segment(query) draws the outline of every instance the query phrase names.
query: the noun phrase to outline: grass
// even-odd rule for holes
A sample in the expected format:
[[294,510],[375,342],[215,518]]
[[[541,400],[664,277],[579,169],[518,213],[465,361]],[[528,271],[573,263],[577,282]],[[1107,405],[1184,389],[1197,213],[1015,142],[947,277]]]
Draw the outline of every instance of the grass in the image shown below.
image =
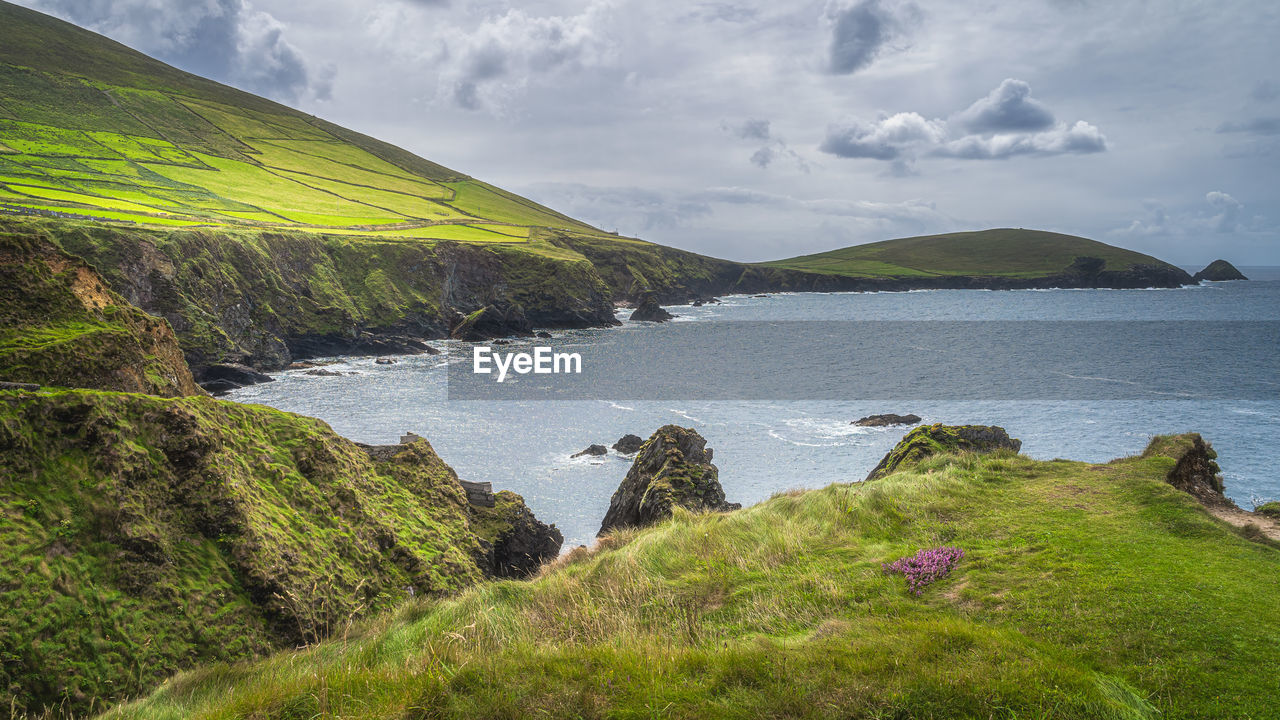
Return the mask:
[[954,233],[898,239],[849,247],[827,252],[764,263],[762,266],[855,277],[920,277],[958,275],[1022,277],[1036,277],[1062,272],[1078,257],[1095,257],[1104,260],[1106,270],[1123,270],[1134,264],[1165,266],[1163,262],[1149,256],[1084,238],[1036,230],[1012,229],[993,229],[983,231]]
[[[0,153],[0,188],[8,206],[59,211],[105,221],[161,226],[185,223],[230,228],[241,227],[320,232],[342,227],[355,234],[376,225],[408,224],[382,230],[380,234],[409,238],[491,242],[486,232],[423,233],[420,223],[472,219],[503,225],[504,242],[524,242],[537,227],[570,228],[579,233],[601,234],[599,230],[391,146],[280,105],[171,68],[102,37],[29,10],[0,3]],[[154,207],[164,208],[165,217],[148,217]]]
[[[531,583],[486,583],[447,600],[412,601],[340,639],[250,664],[212,666],[173,678],[152,696],[109,712],[109,718],[386,717],[421,718],[609,717],[1070,718],[1264,718],[1274,707],[1274,669],[1280,658],[1280,551],[1244,539],[1162,481],[1174,460],[1156,455],[1096,465],[1065,461],[1040,462],[1005,454],[938,456],[873,483],[782,494],[751,508],[725,515],[678,514],[664,525],[609,537],[593,550],[575,550]],[[901,576],[886,574],[880,564],[938,545],[958,546],[966,553],[950,573],[915,597]]]
[[393,457],[375,459],[316,419],[204,397],[169,399],[129,393],[49,390],[35,393],[0,392],[0,594],[0,683],[18,713],[76,714],[151,689],[166,675],[205,662],[238,660],[340,633],[356,618],[407,598],[453,591],[482,577],[480,539],[493,542],[526,507],[518,496],[502,492],[496,509],[472,511],[455,476],[424,440],[401,448]]

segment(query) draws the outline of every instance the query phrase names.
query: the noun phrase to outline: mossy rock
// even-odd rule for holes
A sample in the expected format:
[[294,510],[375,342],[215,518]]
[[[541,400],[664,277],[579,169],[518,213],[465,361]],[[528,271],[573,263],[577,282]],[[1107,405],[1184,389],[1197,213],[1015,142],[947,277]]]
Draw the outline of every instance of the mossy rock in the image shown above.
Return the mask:
[[59,705],[78,715],[89,707],[143,692],[177,670],[213,662],[238,660],[324,638],[365,614],[385,609],[412,595],[444,595],[493,574],[485,549],[512,542],[517,524],[535,522],[518,495],[498,493],[497,508],[483,521],[472,509],[455,474],[421,438],[379,452],[340,438],[324,422],[274,410],[201,397],[165,399],[147,395],[68,390],[34,392],[0,391],[0,605],[0,687],[8,688],[18,713]]
[[1280,501],[1270,501],[1255,507],[1254,512],[1270,518],[1280,520]]
[[204,394],[194,381],[171,327],[164,319],[146,314],[112,291],[92,267],[61,250],[46,237],[36,234],[0,232],[0,380],[54,386],[126,391],[171,396]]
[[1003,450],[1015,453],[1020,451],[1021,441],[1010,437],[1003,428],[996,426],[969,425],[953,426],[934,424],[913,429],[890,451],[868,475],[865,480],[870,481],[889,475],[901,467],[914,464],[933,455],[970,452],[975,453],[990,453]]

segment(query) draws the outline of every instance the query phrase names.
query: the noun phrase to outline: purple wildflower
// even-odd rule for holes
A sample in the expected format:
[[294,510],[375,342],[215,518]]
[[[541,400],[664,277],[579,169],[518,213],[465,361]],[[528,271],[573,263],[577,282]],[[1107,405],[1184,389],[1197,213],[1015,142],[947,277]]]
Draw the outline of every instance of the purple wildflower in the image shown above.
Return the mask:
[[945,546],[920,550],[914,555],[901,558],[891,563],[883,563],[882,568],[887,573],[901,573],[906,577],[909,588],[918,597],[926,586],[948,574],[955,565],[965,554],[963,550],[956,547]]

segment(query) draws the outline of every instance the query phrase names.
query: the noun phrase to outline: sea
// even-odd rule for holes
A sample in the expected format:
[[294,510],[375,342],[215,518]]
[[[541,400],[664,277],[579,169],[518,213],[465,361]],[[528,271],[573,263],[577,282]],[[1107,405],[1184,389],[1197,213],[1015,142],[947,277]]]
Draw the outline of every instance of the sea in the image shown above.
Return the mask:
[[584,373],[551,375],[509,373],[504,382],[474,372],[475,344],[436,341],[440,355],[393,356],[394,364],[376,364],[371,357],[323,359],[338,376],[310,375],[303,369],[274,373],[275,381],[235,390],[227,398],[320,418],[349,439],[371,444],[395,443],[406,431],[424,436],[461,478],[518,492],[539,518],[563,531],[566,550],[593,542],[613,494],[632,460],[612,450],[603,456],[570,457],[593,443],[608,447],[626,433],[646,437],[666,423],[693,428],[706,438],[728,500],[750,505],[783,491],[861,481],[909,427],[860,427],[852,422],[871,413],[915,413],[927,423],[1000,425],[1021,441],[1024,455],[1095,462],[1140,453],[1154,434],[1198,431],[1217,449],[1228,496],[1245,509],[1280,496],[1280,267],[1245,267],[1250,280],[1148,290],[939,290],[886,293],[799,293],[722,297],[720,303],[668,307],[677,317],[667,324],[630,322],[619,308],[619,327],[556,331],[550,337],[484,345],[496,353],[532,352],[538,346],[579,357]]

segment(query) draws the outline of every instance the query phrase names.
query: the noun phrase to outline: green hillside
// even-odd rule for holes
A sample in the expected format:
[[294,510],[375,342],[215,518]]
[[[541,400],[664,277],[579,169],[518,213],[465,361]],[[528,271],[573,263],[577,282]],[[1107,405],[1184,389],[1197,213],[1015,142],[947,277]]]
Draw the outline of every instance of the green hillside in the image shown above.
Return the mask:
[[[953,718],[1208,719],[1272,717],[1276,704],[1274,669],[1280,664],[1280,550],[1246,538],[1164,480],[1192,439],[1164,437],[1144,455],[1095,465],[1063,460],[1041,462],[1010,454],[934,456],[877,481],[782,495],[730,514],[678,514],[658,527],[608,536],[596,550],[577,549],[533,582],[482,584],[451,599],[411,603],[339,639],[248,665],[209,667],[173,678],[151,697],[110,712],[106,717],[147,719],[341,718]],[[941,545],[965,552],[950,574],[915,595],[881,564]]]
[[51,706],[76,714],[149,690],[171,673],[207,662],[244,659],[338,633],[357,617],[389,608],[409,596],[447,593],[491,575],[509,576],[506,537],[532,525],[520,496],[499,492],[492,508],[470,504],[456,476],[425,440],[371,449],[337,436],[324,422],[266,408],[199,397],[167,399],[138,394],[80,391],[0,392],[0,628],[0,686],[5,710],[38,712]]
[[1006,228],[895,239],[764,263],[764,266],[851,277],[890,277],[913,278],[958,275],[974,276],[1035,277],[1062,272],[1080,257],[1099,258],[1105,262],[1104,270],[1119,271],[1134,265],[1147,265],[1164,268],[1172,266],[1153,257],[1081,237],[1036,230]]
[[600,231],[534,203],[381,142],[267,100],[182,72],[101,36],[31,10],[0,1],[0,211],[163,227],[284,228],[381,237],[446,239],[473,242],[526,242],[544,227],[596,234]]

